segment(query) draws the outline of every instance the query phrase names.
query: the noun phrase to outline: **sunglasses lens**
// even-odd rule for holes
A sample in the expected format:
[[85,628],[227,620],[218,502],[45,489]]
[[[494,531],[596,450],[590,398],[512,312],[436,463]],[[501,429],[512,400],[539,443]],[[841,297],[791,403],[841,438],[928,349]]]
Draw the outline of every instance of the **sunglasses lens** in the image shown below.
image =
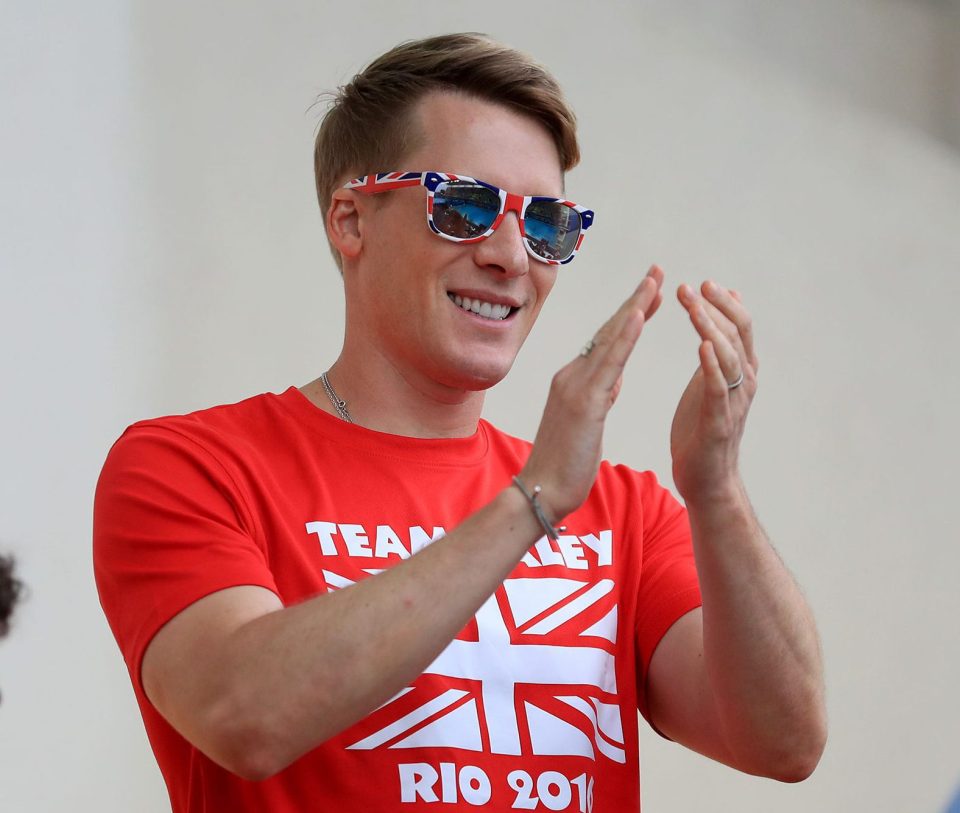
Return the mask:
[[527,242],[533,252],[544,259],[562,261],[568,258],[575,251],[581,228],[581,218],[579,213],[571,207],[555,201],[532,201],[525,212],[524,225]]
[[434,193],[432,216],[434,225],[442,233],[458,239],[469,239],[478,237],[490,229],[499,214],[500,208],[500,198],[494,191],[482,185],[465,182],[450,181],[439,184]]

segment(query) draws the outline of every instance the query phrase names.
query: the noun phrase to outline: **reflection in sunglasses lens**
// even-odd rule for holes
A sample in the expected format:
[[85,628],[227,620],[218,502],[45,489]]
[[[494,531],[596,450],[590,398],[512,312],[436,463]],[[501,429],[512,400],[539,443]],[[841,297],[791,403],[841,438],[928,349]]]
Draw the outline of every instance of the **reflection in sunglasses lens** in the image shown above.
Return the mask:
[[[459,239],[479,238],[492,227],[500,211],[501,201],[497,193],[483,185],[469,182],[449,181],[438,185],[434,193],[432,216],[435,227],[444,234]],[[532,201],[526,210],[524,218],[525,239],[531,251],[545,260],[564,261],[575,251],[582,225],[580,214],[573,208],[552,200]]]
[[524,223],[527,242],[533,252],[546,259],[561,261],[570,256],[576,247],[581,227],[581,219],[579,213],[573,208],[554,201],[533,201],[527,209]]
[[478,237],[491,228],[500,210],[500,198],[495,192],[481,185],[469,183],[446,182],[439,185],[434,193],[433,216],[434,225],[443,233],[459,239],[468,239]]

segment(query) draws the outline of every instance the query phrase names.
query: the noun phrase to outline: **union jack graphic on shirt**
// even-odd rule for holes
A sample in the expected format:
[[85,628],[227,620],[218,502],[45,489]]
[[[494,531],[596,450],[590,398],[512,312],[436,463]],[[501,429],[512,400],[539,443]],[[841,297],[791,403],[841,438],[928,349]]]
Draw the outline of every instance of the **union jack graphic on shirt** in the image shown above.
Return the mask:
[[[610,578],[594,582],[548,577],[510,579],[480,608],[473,623],[439,655],[416,682],[373,713],[356,728],[364,735],[347,746],[354,750],[448,747],[504,755],[520,754],[578,756],[625,763],[624,738],[617,692],[614,653],[618,623],[615,584]],[[350,585],[352,581],[325,570],[330,590]]]

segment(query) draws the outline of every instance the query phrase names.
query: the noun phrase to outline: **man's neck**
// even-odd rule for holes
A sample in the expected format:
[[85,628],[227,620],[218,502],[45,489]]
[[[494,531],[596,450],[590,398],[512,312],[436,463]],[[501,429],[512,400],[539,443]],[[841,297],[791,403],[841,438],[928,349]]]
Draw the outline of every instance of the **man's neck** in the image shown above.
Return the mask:
[[[384,357],[373,359],[367,354],[361,362],[345,348],[328,372],[328,379],[338,398],[344,399],[351,421],[368,429],[402,436],[423,438],[468,437],[476,431],[484,401],[484,392],[454,389],[423,377],[406,374]],[[340,417],[321,381],[321,377],[299,388],[301,392],[318,408]]]

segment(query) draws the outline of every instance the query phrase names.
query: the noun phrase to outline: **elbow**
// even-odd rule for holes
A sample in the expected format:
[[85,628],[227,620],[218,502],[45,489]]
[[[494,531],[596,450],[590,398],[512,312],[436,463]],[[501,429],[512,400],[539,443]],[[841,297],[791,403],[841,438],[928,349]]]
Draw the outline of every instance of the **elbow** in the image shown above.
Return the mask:
[[780,781],[795,783],[805,780],[811,776],[819,764],[826,747],[828,736],[828,729],[826,709],[821,700],[816,709],[811,715],[805,732],[802,737],[798,738],[794,762],[790,765],[791,769]]
[[794,783],[804,781],[812,775],[819,764],[826,746],[827,736],[826,725],[811,738],[810,743],[805,750],[800,751],[784,776],[779,777],[780,781]]
[[763,775],[783,783],[798,783],[807,779],[813,774],[819,763],[825,750],[827,738],[827,729],[825,718],[821,717],[808,725],[805,730],[797,731],[772,758],[768,758]]
[[211,706],[205,720],[208,726],[210,749],[203,749],[205,754],[224,769],[247,781],[261,782],[272,778],[287,768],[303,755],[336,734],[343,726],[337,728],[338,719],[334,710],[326,704],[320,703],[325,712],[308,730],[301,715],[295,709],[281,709],[278,704],[265,701],[263,695],[255,696],[241,689],[238,696],[228,699],[226,695]]
[[227,701],[220,701],[212,707],[205,723],[206,732],[204,754],[222,768],[247,781],[260,782],[273,777],[289,765],[292,760],[285,757],[282,747],[263,714]]
[[269,754],[256,749],[248,749],[231,755],[229,763],[221,766],[227,770],[244,780],[252,782],[261,782],[271,778],[279,773],[286,766],[282,765]]
[[241,754],[228,761],[224,760],[217,761],[220,766],[241,779],[251,782],[261,782],[271,778],[278,773],[280,769],[275,769],[269,762],[256,758],[249,754]]
[[247,781],[262,782],[279,774],[305,754],[342,730],[342,716],[328,699],[332,695],[319,691],[313,695],[314,707],[307,719],[301,707],[277,702],[260,689],[238,680],[237,685],[227,688],[210,704],[204,717],[206,741],[211,747],[200,749],[212,760],[226,770]]
[[773,779],[786,783],[798,783],[810,778],[820,761],[821,752],[817,753],[794,755],[791,759],[783,761],[775,772],[769,775]]
[[762,732],[755,729],[750,735],[744,733],[739,739],[739,747],[729,743],[729,760],[722,760],[745,773],[786,783],[799,783],[810,777],[818,766],[825,749],[827,738],[826,717],[821,708],[815,713],[807,714],[801,719],[795,719],[789,724],[769,724]]
[[732,766],[746,773],[784,783],[799,783],[809,778],[815,770],[822,755],[822,748],[811,747],[807,749],[796,747],[792,748],[767,749],[762,753],[755,753],[727,762]]

